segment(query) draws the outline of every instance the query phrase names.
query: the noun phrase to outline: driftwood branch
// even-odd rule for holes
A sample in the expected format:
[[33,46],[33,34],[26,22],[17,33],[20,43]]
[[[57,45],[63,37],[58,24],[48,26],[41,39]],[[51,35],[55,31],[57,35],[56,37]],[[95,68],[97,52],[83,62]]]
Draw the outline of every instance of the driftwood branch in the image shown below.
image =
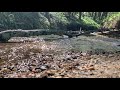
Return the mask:
[[10,38],[15,37],[27,37],[32,36],[47,35],[53,34],[60,35],[67,35],[68,37],[79,36],[81,34],[80,31],[67,31],[55,30],[43,29],[29,30],[23,30],[20,29],[16,30],[11,30],[1,31],[0,34],[0,42],[3,42],[1,41],[5,42],[9,40]]

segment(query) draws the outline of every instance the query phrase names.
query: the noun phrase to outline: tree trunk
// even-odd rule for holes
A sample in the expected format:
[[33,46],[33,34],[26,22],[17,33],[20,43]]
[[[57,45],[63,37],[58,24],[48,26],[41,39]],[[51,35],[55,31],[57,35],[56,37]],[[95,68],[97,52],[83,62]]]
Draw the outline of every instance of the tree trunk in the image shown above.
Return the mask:
[[79,12],[79,20],[81,20],[82,12]]

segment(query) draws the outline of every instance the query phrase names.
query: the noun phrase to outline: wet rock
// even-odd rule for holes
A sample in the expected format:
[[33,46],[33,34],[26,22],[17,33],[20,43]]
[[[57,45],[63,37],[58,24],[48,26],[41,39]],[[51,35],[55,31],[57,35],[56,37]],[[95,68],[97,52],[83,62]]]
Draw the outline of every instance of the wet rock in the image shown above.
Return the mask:
[[41,59],[46,60],[52,60],[52,58],[46,55],[47,56],[45,56]]
[[35,68],[31,71],[37,73],[38,73],[42,71],[41,68]]
[[28,69],[29,71],[33,71],[33,67],[30,66]]
[[47,66],[41,66],[40,69],[42,70],[46,70],[47,68]]
[[71,60],[72,59],[71,55],[66,55],[66,60]]
[[57,70],[60,69],[58,65],[56,64],[52,64],[50,68]]
[[35,74],[37,75],[34,77],[39,78],[42,76],[40,74]]
[[30,73],[29,72],[28,77],[35,77],[35,74],[34,73]]
[[81,53],[82,56],[86,56],[88,54],[86,53]]
[[114,55],[113,54],[109,54],[110,55],[107,57],[111,58],[109,57],[114,57]]
[[15,69],[15,66],[14,65],[6,67],[12,71],[16,70]]
[[0,72],[4,73],[8,73],[12,70],[10,70],[6,68],[2,68]]
[[77,59],[79,57],[74,55],[73,54],[72,59]]
[[93,67],[89,67],[88,70],[95,70],[95,68]]
[[46,73],[41,74],[40,77],[41,78],[48,78],[48,73],[44,72]]

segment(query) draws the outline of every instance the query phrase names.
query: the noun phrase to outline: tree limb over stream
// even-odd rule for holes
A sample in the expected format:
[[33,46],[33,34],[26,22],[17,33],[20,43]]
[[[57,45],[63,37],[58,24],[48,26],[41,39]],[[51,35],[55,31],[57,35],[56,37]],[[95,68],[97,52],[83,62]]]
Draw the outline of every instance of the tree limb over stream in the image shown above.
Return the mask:
[[62,36],[63,35],[67,35],[68,37],[72,37],[81,35],[83,33],[79,31],[67,31],[63,30],[65,31],[61,30],[55,30],[43,29],[29,30],[23,30],[19,29],[17,30],[8,30],[0,32],[0,42],[6,42],[12,37],[25,37],[34,36],[45,35],[49,35],[54,34]]

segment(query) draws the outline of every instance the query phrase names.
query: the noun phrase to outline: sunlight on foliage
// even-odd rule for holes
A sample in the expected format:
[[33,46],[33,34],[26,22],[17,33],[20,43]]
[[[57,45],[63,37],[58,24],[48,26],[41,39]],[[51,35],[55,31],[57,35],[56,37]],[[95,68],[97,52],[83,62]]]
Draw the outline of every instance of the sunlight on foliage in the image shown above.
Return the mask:
[[97,27],[100,27],[100,25],[95,22],[95,21],[88,17],[82,17],[82,19],[85,24]]

